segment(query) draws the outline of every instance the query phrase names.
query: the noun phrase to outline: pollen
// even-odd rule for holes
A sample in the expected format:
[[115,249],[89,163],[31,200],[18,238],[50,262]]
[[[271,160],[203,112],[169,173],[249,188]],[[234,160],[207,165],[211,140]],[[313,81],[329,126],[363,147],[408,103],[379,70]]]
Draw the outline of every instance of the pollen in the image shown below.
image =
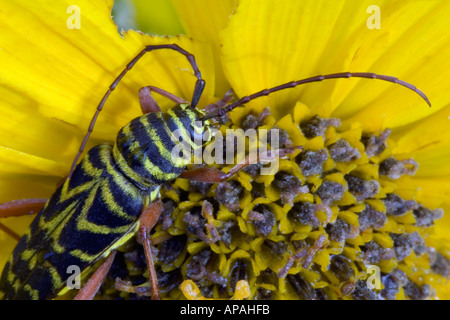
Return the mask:
[[[153,230],[152,241],[161,294],[164,299],[295,299],[305,300],[338,299],[350,300],[435,299],[435,287],[447,283],[450,272],[450,253],[435,248],[429,240],[435,221],[445,214],[441,208],[429,208],[402,193],[396,182],[406,176],[414,176],[420,165],[413,159],[396,158],[391,149],[390,130],[368,133],[356,125],[344,126],[339,119],[321,117],[314,115],[295,121],[295,117],[287,116],[277,122],[266,108],[261,114],[232,114],[221,129],[235,128],[268,129],[268,143],[275,130],[280,130],[277,143],[280,148],[302,145],[302,149],[280,158],[278,170],[270,174],[262,174],[262,170],[267,164],[258,163],[250,164],[227,181],[215,184],[178,180],[164,187],[161,194],[164,204],[164,210],[159,223]],[[132,240],[118,257],[113,269],[121,280],[109,280],[114,287],[104,291],[109,298],[137,299],[150,299],[151,287],[145,266],[144,253]],[[221,169],[227,171],[225,164]]]

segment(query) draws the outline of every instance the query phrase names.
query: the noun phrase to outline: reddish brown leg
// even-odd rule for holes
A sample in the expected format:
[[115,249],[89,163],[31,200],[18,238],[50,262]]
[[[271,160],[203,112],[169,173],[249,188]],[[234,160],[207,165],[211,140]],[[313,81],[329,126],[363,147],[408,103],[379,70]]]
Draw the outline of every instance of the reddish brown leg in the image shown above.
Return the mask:
[[147,263],[149,270],[149,274],[151,279],[152,289],[152,300],[160,300],[156,270],[154,264],[153,252],[152,252],[150,239],[148,234],[157,222],[160,216],[163,209],[162,201],[159,200],[152,203],[146,208],[144,210],[142,214],[139,222],[138,241],[144,246],[144,250],[146,257]]
[[[182,172],[180,178],[188,179],[188,180],[211,183],[217,183],[225,181],[247,165],[255,163],[259,160],[264,159],[267,157],[273,156],[273,152],[269,151],[263,156],[256,154],[252,154],[247,156],[242,163],[240,163],[231,168],[227,173],[212,167],[203,167]],[[278,157],[282,157],[288,154],[293,152],[297,149],[301,149],[301,147],[291,147],[287,148],[276,150]]]
[[5,224],[0,223],[0,230],[2,231],[17,241],[19,241],[21,238],[21,236],[19,235],[11,229],[4,225]]
[[143,114],[157,112],[162,112],[156,101],[153,97],[151,92],[159,93],[158,94],[171,100],[178,104],[189,104],[189,102],[179,97],[175,96],[175,95],[164,90],[153,86],[147,86],[140,89],[139,94],[139,99],[141,107]]
[[[15,217],[26,215],[30,215],[38,213],[44,206],[48,199],[24,199],[22,200],[15,200],[8,202],[0,204],[0,218]],[[4,232],[16,240],[20,240],[21,236],[16,233],[5,225],[0,222],[0,230]]]
[[42,209],[47,201],[47,199],[25,199],[21,200],[15,200],[8,202],[0,204],[0,218],[13,217],[36,214]]
[[148,45],[142,50],[128,63],[124,69],[111,84],[98,105],[93,117],[89,125],[87,133],[84,137],[78,152],[73,162],[68,176],[71,177],[76,166],[79,158],[81,155],[94,128],[97,119],[104,106],[105,103],[110,95],[122,79],[145,54],[152,51],[162,49],[168,49],[176,51],[185,56],[191,65],[192,68],[197,79],[194,90],[191,106],[196,107],[200,99],[205,86],[205,82],[202,78],[200,70],[199,70],[194,56],[176,44],[164,44],[160,45]]
[[141,108],[143,114],[158,112],[162,112],[159,106],[156,101],[151,94],[151,89],[148,87],[144,87],[139,90],[139,100]]
[[243,168],[248,165],[256,162],[258,158],[258,154],[254,154],[246,157],[243,162],[236,165],[232,168],[226,173],[222,171],[212,167],[207,167],[207,166],[182,172],[180,176],[182,178],[194,181],[204,182],[211,183],[217,183],[225,181],[236,173]]
[[116,252],[115,250],[110,253],[106,259],[90,278],[88,281],[79,292],[73,300],[92,300],[99,289],[112,265]]

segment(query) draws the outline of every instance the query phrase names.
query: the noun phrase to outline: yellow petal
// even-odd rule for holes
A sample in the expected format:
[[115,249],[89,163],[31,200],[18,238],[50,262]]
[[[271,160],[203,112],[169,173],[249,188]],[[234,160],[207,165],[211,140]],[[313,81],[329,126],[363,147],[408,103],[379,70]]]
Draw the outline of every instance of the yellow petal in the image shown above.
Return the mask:
[[408,195],[414,196],[416,200],[431,208],[442,207],[447,214],[436,223],[436,233],[450,240],[448,229],[450,225],[450,187],[450,135],[448,129],[449,126],[450,106],[446,107],[424,119],[416,122],[400,130],[395,131],[392,137],[396,142],[393,152],[397,158],[399,154],[402,158],[411,157],[419,163],[419,168],[414,177],[399,180],[398,183],[400,190],[406,191]]
[[214,55],[214,61],[216,65],[216,95],[221,98],[230,87],[223,73],[219,52],[221,44],[219,36],[220,31],[226,26],[233,11],[238,1],[236,0],[213,1],[205,0],[193,0],[189,1],[181,0],[172,0],[178,15],[187,34],[196,39],[210,43],[213,49]]
[[450,212],[450,176],[443,176],[439,177],[415,177],[396,180],[400,193],[408,194],[412,194],[415,196],[415,200],[432,209],[439,207],[442,207],[446,213],[443,218],[437,221],[437,226],[441,226],[446,228],[450,228],[450,215],[447,213]]
[[[346,71],[383,73],[399,77],[416,85],[428,93],[436,106],[431,112],[437,112],[448,100],[443,89],[449,87],[445,70],[449,70],[448,51],[449,32],[443,32],[449,28],[446,15],[436,13],[450,11],[446,1],[404,2],[381,1],[377,4],[381,10],[381,29],[368,29],[367,24],[368,17],[367,8],[373,3],[369,1],[301,1],[285,0],[273,5],[250,0],[241,1],[223,34],[223,63],[227,77],[239,96],[247,95],[256,91],[286,82],[320,74]],[[285,114],[297,98],[323,116],[349,117],[349,122],[359,120],[370,129],[377,129],[381,126],[396,126],[408,123],[430,114],[426,104],[414,92],[383,81],[344,79],[309,85],[274,94],[267,100],[257,101],[261,109],[269,103],[277,107],[279,115]],[[427,66],[433,63],[433,70]]]
[[335,95],[341,97],[340,106],[333,114],[343,118],[348,117],[348,122],[358,120],[370,129],[374,129],[374,119],[382,119],[382,127],[395,127],[407,124],[428,116],[449,104],[450,98],[447,93],[450,88],[448,81],[450,62],[448,58],[450,51],[450,26],[448,22],[448,15],[450,11],[450,3],[446,1],[437,1],[415,2],[410,1],[387,6],[381,8],[382,20],[381,29],[374,32],[360,34],[355,40],[359,45],[355,48],[355,55],[347,67],[352,70],[364,70],[382,73],[398,77],[415,85],[427,94],[433,106],[431,109],[416,95],[411,91],[398,86],[370,81],[362,81],[356,85],[352,82],[348,82],[335,91]]
[[[80,8],[80,29],[68,29],[65,22],[73,15],[66,10],[74,3],[70,1],[55,2],[42,0],[37,2],[17,1],[3,3],[0,15],[0,42],[2,46],[0,53],[0,67],[2,71],[0,82],[0,109],[6,120],[0,135],[1,145],[5,148],[17,150],[22,155],[30,154],[30,158],[21,161],[27,165],[26,173],[32,168],[37,171],[60,175],[63,166],[67,172],[97,105],[111,83],[135,55],[147,44],[176,43],[195,55],[200,69],[207,84],[202,103],[208,103],[214,92],[214,67],[209,46],[184,37],[153,37],[130,31],[121,36],[109,16],[113,1],[99,1],[94,4],[88,1],[77,1],[76,5]],[[184,56],[170,50],[160,50],[145,55],[124,78],[111,95],[97,121],[90,145],[107,140],[112,141],[121,126],[140,114],[137,92],[139,88],[148,85],[155,85],[186,99],[191,99],[195,80],[192,69]],[[163,108],[167,108],[173,102],[157,97]],[[0,154],[0,160],[8,161],[8,153]],[[41,161],[54,162],[51,166],[41,166]],[[14,169],[8,165],[8,172]]]
[[415,176],[420,177],[437,177],[450,175],[450,131],[447,129],[450,128],[450,103],[446,107],[421,120],[414,123],[400,130],[395,131],[391,136],[396,142],[396,146],[393,150],[393,154],[404,154],[414,158],[419,164],[419,169]]
[[[274,5],[269,2],[249,1],[241,1],[228,25],[222,34],[223,42],[222,58],[226,75],[238,95],[242,96],[289,81],[296,80],[322,73],[343,71],[340,65],[338,70],[332,65],[335,60],[342,62],[346,57],[347,48],[341,47],[342,42],[363,22],[353,18],[358,10],[363,10],[363,17],[365,10],[364,1],[353,2],[337,1],[301,1],[283,0]],[[285,114],[290,105],[304,93],[311,90],[315,93],[317,84],[312,84],[305,87],[278,93],[269,98],[270,103],[277,106],[278,114]],[[310,98],[301,100],[306,104],[314,107],[322,104],[328,100],[331,86],[336,84],[319,84],[327,88],[327,95],[314,95]],[[258,101],[262,107],[267,105],[267,100]]]
[[[49,197],[54,191],[57,183],[68,171],[97,105],[111,83],[135,55],[147,44],[176,43],[195,55],[204,78],[208,83],[202,103],[208,103],[214,92],[214,69],[210,47],[185,37],[155,37],[145,36],[137,32],[128,32],[121,36],[110,18],[112,1],[42,1],[3,1],[0,12],[0,68],[2,72],[0,79],[0,113],[2,117],[2,129],[0,133],[0,202],[16,199]],[[98,120],[89,145],[107,140],[114,140],[119,128],[140,113],[137,93],[141,86],[154,85],[187,99],[191,99],[195,80],[192,70],[185,57],[175,52],[163,50],[155,53],[148,53],[125,77],[112,94]],[[23,234],[32,217],[6,219],[1,222],[19,234]],[[0,264],[4,264],[16,241],[2,232],[0,236],[1,247]],[[80,29],[68,29],[66,22],[73,22],[73,12],[69,10],[75,4],[80,10]],[[163,108],[169,106],[172,102],[157,98]]]

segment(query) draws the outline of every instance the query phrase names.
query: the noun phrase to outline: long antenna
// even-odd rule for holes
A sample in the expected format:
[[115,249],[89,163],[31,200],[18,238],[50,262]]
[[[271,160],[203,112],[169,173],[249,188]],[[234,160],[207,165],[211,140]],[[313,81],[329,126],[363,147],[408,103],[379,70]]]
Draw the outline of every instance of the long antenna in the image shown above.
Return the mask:
[[431,107],[430,101],[424,93],[411,84],[394,77],[385,75],[380,75],[373,73],[358,73],[345,72],[341,73],[337,73],[325,75],[320,75],[296,81],[293,81],[270,88],[262,90],[251,95],[243,97],[237,101],[225,107],[216,109],[204,116],[201,120],[205,120],[222,116],[239,106],[245,104],[254,99],[264,96],[266,96],[274,92],[290,88],[293,88],[300,85],[313,82],[317,82],[330,79],[345,78],[363,78],[383,80],[401,85],[419,94],[427,103]]
[[79,158],[81,155],[92,132],[99,113],[101,112],[106,101],[109,96],[128,71],[132,69],[132,68],[142,56],[151,51],[161,49],[170,49],[176,51],[185,56],[193,68],[196,79],[197,78],[191,104],[194,108],[198,104],[206,82],[203,80],[194,56],[176,44],[164,44],[162,45],[149,45],[145,47],[128,63],[124,69],[111,84],[101,100],[91,121],[86,134],[81,144],[78,152],[72,164],[68,177],[70,179],[72,175]]

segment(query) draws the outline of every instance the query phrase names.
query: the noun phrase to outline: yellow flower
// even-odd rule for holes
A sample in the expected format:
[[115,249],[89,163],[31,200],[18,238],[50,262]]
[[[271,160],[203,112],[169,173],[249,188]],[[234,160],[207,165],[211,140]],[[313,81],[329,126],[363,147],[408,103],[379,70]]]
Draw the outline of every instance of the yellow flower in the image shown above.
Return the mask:
[[[213,58],[209,46],[185,37],[150,37],[135,31],[126,32],[121,36],[110,17],[112,1],[101,1],[94,4],[88,1],[62,1],[14,2],[2,1],[2,30],[0,34],[2,75],[0,80],[2,129],[0,133],[1,165],[1,202],[25,198],[47,198],[52,194],[58,181],[67,174],[88,124],[99,101],[112,81],[132,57],[147,44],[176,43],[197,56],[205,57],[199,64],[206,82],[214,78]],[[185,58],[174,52],[156,52],[144,58],[116,90],[102,113],[88,147],[106,140],[114,140],[119,128],[139,114],[140,110],[136,96],[139,88],[150,83],[163,87],[179,96],[191,97],[195,79]],[[8,237],[1,233],[2,251],[0,261],[3,266],[15,243]],[[22,223],[8,220],[4,224],[21,234],[30,219]],[[208,86],[201,104],[208,103],[213,95],[214,87]],[[168,100],[161,100],[160,105],[166,108],[169,104]],[[78,29],[76,25],[78,18],[80,24]]]
[[[391,75],[414,84],[428,95],[433,105],[430,110],[415,93],[396,85],[375,80],[343,79],[307,85],[277,93],[251,102],[246,110],[260,112],[267,106],[271,107],[272,115],[291,136],[299,127],[282,116],[293,113],[294,122],[298,123],[316,114],[323,118],[339,118],[351,141],[354,132],[378,133],[388,128],[392,130],[388,146],[397,159],[413,158],[420,164],[416,174],[395,180],[397,193],[405,199],[412,199],[432,209],[441,207],[449,213],[450,175],[450,135],[447,131],[450,108],[448,73],[450,69],[450,29],[448,21],[450,6],[449,1],[377,1],[380,12],[380,29],[372,29],[368,20],[374,12],[367,11],[372,1],[310,1],[282,0],[275,2],[250,0],[206,1],[188,1],[176,0],[172,2],[187,36],[153,37],[130,30],[120,35],[109,17],[113,1],[34,1],[1,1],[0,22],[0,108],[2,116],[2,129],[0,133],[0,202],[25,198],[49,197],[60,179],[66,176],[97,104],[112,81],[136,53],[146,44],[176,43],[195,55],[207,85],[200,106],[216,101],[231,87],[239,97],[283,83],[315,75],[346,71],[369,72]],[[139,87],[152,84],[186,99],[191,99],[195,79],[187,62],[175,52],[148,53],[127,75],[110,97],[97,122],[88,147],[103,141],[113,141],[120,127],[139,114],[137,94]],[[450,253],[448,246],[450,219],[447,215],[436,222],[436,233],[427,241],[449,259]],[[256,265],[267,265],[263,253],[252,261],[246,252],[259,246],[256,241],[247,245],[239,243],[232,259],[250,261]],[[4,264],[16,241],[1,232],[0,266]],[[23,233],[30,220],[13,218],[1,223],[19,233]],[[223,246],[215,250],[222,252],[219,270],[229,270],[234,260],[225,258],[227,248]],[[284,231],[292,227],[286,221],[286,207],[274,209]],[[319,288],[326,285],[313,271],[305,270],[305,278]],[[330,257],[327,253],[318,253],[314,261],[326,272]],[[246,217],[235,217],[244,233],[255,232]],[[444,281],[437,289],[439,298],[449,298],[450,289]],[[351,224],[358,211],[340,213],[339,218]],[[335,211],[330,218],[327,212],[321,211],[320,222],[338,219]],[[314,150],[320,149],[316,141],[309,140],[308,147]],[[171,105],[165,99],[157,99],[164,110]],[[389,246],[392,241],[379,236],[378,242]],[[343,178],[336,175],[329,180],[342,183]],[[273,187],[270,200],[280,197]],[[312,231],[296,225],[298,233]],[[224,211],[223,215],[234,219],[234,213]],[[189,283],[194,296],[199,297],[198,291]],[[335,132],[327,133],[327,138],[340,136]],[[347,257],[357,252],[346,248]],[[348,193],[342,201],[352,203]],[[245,185],[245,175],[240,175],[241,184]],[[313,232],[314,240],[319,241],[320,235]],[[331,283],[335,281],[332,274],[327,273]],[[354,240],[353,244],[363,241],[362,237]],[[236,108],[231,117],[241,112]],[[274,242],[283,240],[273,235]],[[291,270],[303,270],[300,265]],[[78,11],[80,26],[76,25]],[[191,246],[187,250],[199,251]]]

